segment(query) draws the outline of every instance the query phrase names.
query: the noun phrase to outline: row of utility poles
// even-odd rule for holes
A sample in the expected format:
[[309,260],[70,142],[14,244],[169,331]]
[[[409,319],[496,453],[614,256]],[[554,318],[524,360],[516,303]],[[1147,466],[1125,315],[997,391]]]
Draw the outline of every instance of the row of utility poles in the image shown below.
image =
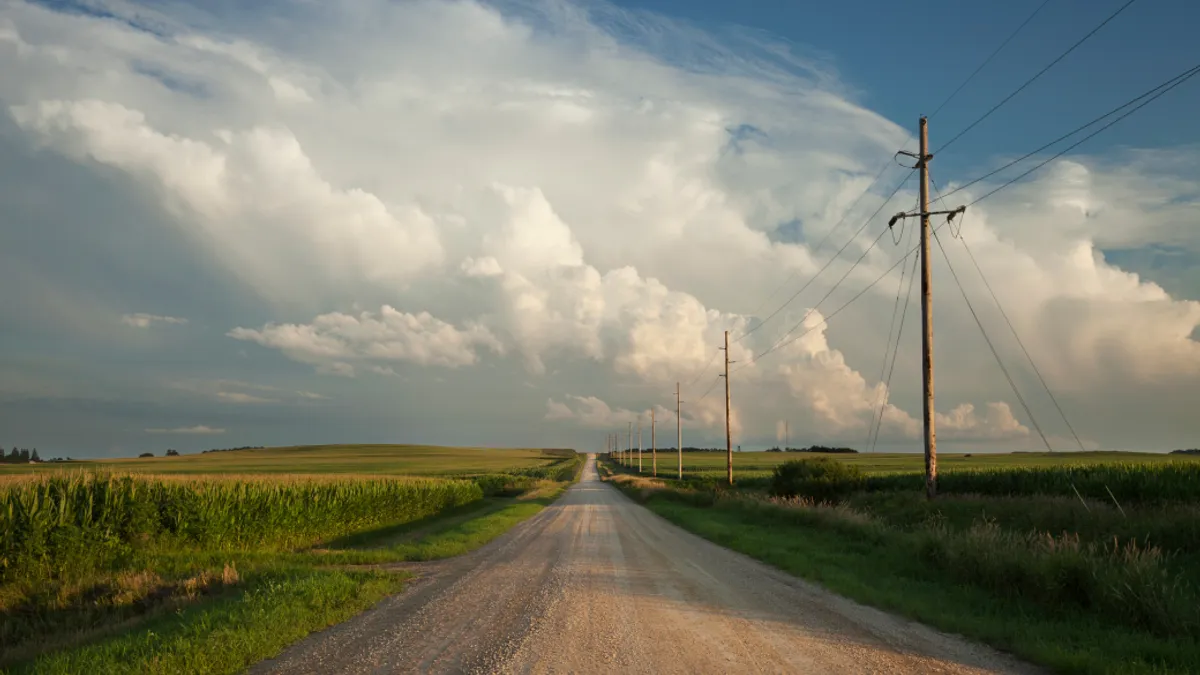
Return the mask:
[[[950,220],[964,212],[965,206],[950,210],[930,211],[929,174],[929,162],[934,157],[929,151],[927,118],[921,117],[919,121],[919,154],[902,151],[898,153],[916,159],[915,169],[919,170],[919,211],[915,213],[898,213],[890,219],[887,227],[891,228],[903,218],[916,217],[920,219],[920,236],[919,255],[921,266],[922,320],[923,418],[925,473],[927,498],[935,498],[937,476],[933,360],[932,292],[930,260],[930,215],[947,215]],[[731,432],[731,400],[729,366],[732,362],[729,357],[729,330],[724,332],[724,373],[719,376],[725,379],[725,430],[727,450],[727,480],[730,485],[734,484],[733,469],[733,452]],[[609,455],[618,455],[626,466],[632,465],[632,422],[629,422],[627,443],[622,451],[619,447],[619,434],[610,434],[608,438]],[[676,402],[678,474],[682,480],[682,445],[679,383],[676,384]],[[651,408],[652,463],[653,475],[657,476],[656,446],[654,439],[654,410]],[[638,425],[638,471],[642,471],[641,421]]]
[[[725,417],[727,452],[727,481],[733,485],[733,457],[730,421],[730,408],[729,365],[734,362],[728,358],[729,332],[725,330],[723,350],[725,354],[724,374],[720,376],[725,379]],[[606,438],[606,453],[616,458],[624,465],[631,466],[633,462],[633,422],[628,422],[627,441],[624,447],[620,447],[620,434],[609,434]],[[682,480],[683,475],[680,383],[677,382],[675,391],[677,434],[677,466],[678,478]],[[656,428],[656,409],[651,407],[651,437],[652,475],[657,477],[657,449],[655,432]],[[642,423],[639,415],[638,426],[637,467],[639,472],[643,472]]]
[[[629,467],[632,463],[632,421],[628,428],[628,439],[624,449],[620,447],[620,434],[608,434],[606,451],[611,457],[615,457],[623,464]],[[679,480],[683,478],[682,446],[682,429],[680,413],[681,400],[680,395],[680,386],[677,381],[676,390],[677,456],[678,463],[677,467]],[[656,410],[651,408],[651,440],[652,474],[657,478]],[[639,417],[638,426],[638,452],[637,459],[639,472],[643,471],[643,454],[641,421]]]

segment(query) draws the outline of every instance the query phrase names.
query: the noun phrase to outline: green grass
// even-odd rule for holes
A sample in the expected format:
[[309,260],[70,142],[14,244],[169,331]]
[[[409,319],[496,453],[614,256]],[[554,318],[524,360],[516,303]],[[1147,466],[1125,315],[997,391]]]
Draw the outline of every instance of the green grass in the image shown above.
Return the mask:
[[270,448],[182,455],[171,457],[93,460],[31,465],[0,465],[0,474],[22,475],[48,472],[94,470],[125,473],[234,474],[290,473],[311,474],[372,474],[433,476],[481,474],[544,466],[562,458],[539,449],[511,449],[465,448],[412,445],[322,445]]
[[727,501],[709,508],[657,495],[645,503],[650,509],[671,521],[717,543],[749,555],[856,600],[892,611],[947,631],[980,640],[1065,673],[1187,673],[1200,661],[1200,645],[1192,634],[1165,636],[1152,630],[1112,621],[1111,616],[1072,605],[1040,602],[1021,593],[999,591],[996,587],[972,582],[969,576],[953,575],[921,554],[927,540],[916,534],[893,530],[833,509],[805,511]]
[[277,654],[288,645],[312,632],[345,620],[402,588],[405,576],[387,572],[301,569],[268,571],[248,578],[240,590],[150,621],[108,639],[76,648],[59,651],[15,668],[13,672],[46,674],[105,673],[220,674],[241,672],[254,663]]

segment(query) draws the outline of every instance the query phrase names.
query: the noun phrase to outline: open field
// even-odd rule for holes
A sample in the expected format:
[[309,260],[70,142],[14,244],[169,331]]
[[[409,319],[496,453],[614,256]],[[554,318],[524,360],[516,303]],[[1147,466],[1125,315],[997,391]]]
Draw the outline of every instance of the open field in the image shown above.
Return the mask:
[[[938,453],[938,470],[949,471],[964,469],[1002,469],[1006,468],[1119,463],[1155,463],[1176,461],[1200,462],[1200,455],[1122,452],[1099,452],[957,453]],[[735,478],[761,478],[769,476],[774,467],[785,462],[815,456],[824,456],[857,466],[869,474],[923,472],[923,455],[919,453],[875,453],[837,454],[756,452],[735,452],[733,461]],[[684,452],[683,459],[685,477],[724,477],[726,469],[726,453],[722,452]],[[659,452],[658,462],[659,476],[677,475],[677,454],[669,450]],[[644,473],[650,474],[650,452],[645,452],[643,458]]]
[[[238,672],[310,632],[345,619],[402,587],[406,574],[380,571],[378,565],[456,555],[484,544],[550,503],[579,470],[581,458],[562,451],[435,449],[422,446],[346,446],[346,465],[338,465],[335,448],[240,451],[131,462],[78,463],[66,472],[53,470],[6,476],[0,485],[0,667],[18,672]],[[176,473],[143,474],[174,462]],[[243,452],[253,457],[229,461]]]
[[615,482],[653,511],[694,532],[854,598],[993,645],[1067,673],[1185,673],[1200,661],[1200,464],[1182,455],[1140,457],[1087,453],[1101,462],[1042,456],[1025,465],[1026,454],[1004,456],[1012,465],[949,469],[942,473],[937,500],[925,499],[921,473],[867,472],[841,461],[845,456],[792,455],[786,459],[809,460],[790,479],[751,478],[728,490],[715,480],[655,481],[609,464]]
[[482,474],[545,466],[557,460],[540,449],[459,448],[415,445],[321,445],[313,446],[284,447],[189,454],[173,457],[140,458],[88,460],[32,465],[0,465],[0,474],[23,474],[62,471],[94,470],[125,473],[184,474],[229,473],[247,474],[268,473],[353,474],[375,474],[436,476]]

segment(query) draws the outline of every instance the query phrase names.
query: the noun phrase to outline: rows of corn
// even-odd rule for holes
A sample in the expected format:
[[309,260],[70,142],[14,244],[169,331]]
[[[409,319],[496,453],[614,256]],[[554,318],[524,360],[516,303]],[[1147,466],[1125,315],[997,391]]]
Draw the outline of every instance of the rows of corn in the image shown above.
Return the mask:
[[243,548],[282,550],[312,544],[326,538],[380,526],[414,521],[483,497],[481,487],[473,481],[422,479],[279,480],[275,479],[163,479],[159,477],[81,474],[16,482],[0,486],[0,583],[19,578],[57,578],[100,568],[112,568],[142,550],[236,549]]

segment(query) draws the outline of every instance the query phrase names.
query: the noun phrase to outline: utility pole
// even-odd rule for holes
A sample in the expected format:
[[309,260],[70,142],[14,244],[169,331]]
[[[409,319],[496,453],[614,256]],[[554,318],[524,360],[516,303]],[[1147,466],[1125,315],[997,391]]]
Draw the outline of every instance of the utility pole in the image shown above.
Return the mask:
[[627,443],[629,462],[630,467],[632,467],[632,421],[628,423],[627,439]]
[[729,356],[729,332],[727,329],[724,333],[725,371],[723,376],[725,380],[725,394],[726,403],[725,408],[727,451],[727,479],[729,485],[733,485],[734,481],[733,476],[733,457],[731,437],[730,416],[730,393],[729,370],[730,361]]
[[657,477],[657,467],[656,444],[655,428],[656,423],[655,416],[655,408],[651,407],[651,432],[652,454],[652,476]]
[[[931,282],[930,245],[931,228],[930,215],[947,215],[949,221],[965,210],[965,206],[943,211],[930,212],[928,163],[934,156],[929,153],[928,136],[928,119],[922,116],[919,121],[919,155],[903,151],[899,153],[917,159],[916,167],[919,171],[919,191],[920,207],[918,215],[920,219],[920,247],[922,306],[923,421],[924,431],[924,455],[927,499],[935,498],[937,490],[937,473],[934,382],[933,369],[933,334]],[[889,223],[889,229],[899,220],[910,215],[902,212],[892,217]]]
[[789,440],[789,422],[785,420],[785,436],[784,449],[783,447],[784,452],[788,452]]
[[919,190],[920,206],[920,226],[922,313],[922,337],[924,442],[927,498],[932,500],[936,495],[937,472],[933,365],[933,332],[931,286],[929,196],[929,174],[928,163],[931,158],[928,145],[928,120],[923,116],[919,120],[920,148],[919,168],[920,174]]
[[683,480],[682,445],[680,406],[680,385],[677,381],[676,393],[677,405],[676,413],[677,421],[677,443],[678,465],[678,479]]
[[638,471],[640,474],[643,470],[643,449],[642,426],[642,419],[639,413],[638,420]]

